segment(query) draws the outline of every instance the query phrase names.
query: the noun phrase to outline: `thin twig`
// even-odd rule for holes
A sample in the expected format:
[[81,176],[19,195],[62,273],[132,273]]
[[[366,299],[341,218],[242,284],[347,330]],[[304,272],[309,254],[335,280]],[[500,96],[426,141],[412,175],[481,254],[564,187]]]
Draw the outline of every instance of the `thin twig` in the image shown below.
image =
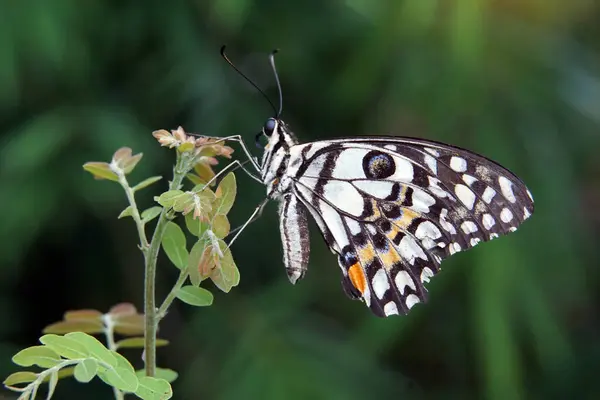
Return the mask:
[[181,288],[188,278],[188,274],[187,269],[183,269],[180,273],[179,277],[159,308],[157,313],[156,320],[157,324],[164,318],[166,314],[168,309],[176,297],[177,291]]
[[123,171],[118,169],[117,173],[119,181],[125,192],[131,209],[132,217],[136,225],[138,233],[140,240],[140,248],[144,253],[148,250],[149,246],[145,231],[145,227],[140,214],[135,200],[135,196],[134,192],[130,186]]

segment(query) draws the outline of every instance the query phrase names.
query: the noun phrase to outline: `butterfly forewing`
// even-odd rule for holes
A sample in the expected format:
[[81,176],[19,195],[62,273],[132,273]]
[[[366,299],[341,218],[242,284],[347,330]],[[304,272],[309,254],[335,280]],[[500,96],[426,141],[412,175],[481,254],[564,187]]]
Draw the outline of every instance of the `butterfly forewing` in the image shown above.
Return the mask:
[[427,292],[423,285],[438,271],[442,260],[450,255],[514,230],[533,213],[533,200],[525,185],[513,174],[496,163],[466,150],[434,142],[403,138],[368,137],[315,142],[291,147],[289,165],[285,173],[292,179],[293,192],[307,208],[317,222],[330,249],[338,255],[343,274],[343,287],[350,297],[362,299],[377,316],[405,314],[416,304],[427,300]]

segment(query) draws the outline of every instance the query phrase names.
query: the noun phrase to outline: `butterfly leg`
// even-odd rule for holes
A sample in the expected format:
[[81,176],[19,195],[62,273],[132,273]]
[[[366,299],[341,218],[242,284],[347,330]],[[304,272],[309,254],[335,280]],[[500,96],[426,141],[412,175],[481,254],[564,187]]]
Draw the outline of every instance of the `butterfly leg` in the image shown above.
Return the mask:
[[222,175],[227,171],[232,170],[230,171],[235,171],[235,169],[240,168],[249,176],[253,179],[257,181],[262,184],[263,183],[261,179],[253,174],[252,172],[245,168],[243,164],[249,161],[240,162],[239,160],[235,160],[228,164],[207,182],[200,191],[209,186]]
[[231,135],[233,136],[221,137],[217,137],[203,136],[215,139],[217,141],[214,143],[229,141],[231,141],[239,143],[246,156],[256,171],[260,173],[261,169],[256,158],[257,157],[253,157],[240,135]]
[[228,244],[228,248],[230,247],[246,227],[251,223],[258,219],[261,215],[263,210],[269,199],[265,198],[256,208],[249,218],[244,224],[230,232],[230,235],[235,232],[237,232]]

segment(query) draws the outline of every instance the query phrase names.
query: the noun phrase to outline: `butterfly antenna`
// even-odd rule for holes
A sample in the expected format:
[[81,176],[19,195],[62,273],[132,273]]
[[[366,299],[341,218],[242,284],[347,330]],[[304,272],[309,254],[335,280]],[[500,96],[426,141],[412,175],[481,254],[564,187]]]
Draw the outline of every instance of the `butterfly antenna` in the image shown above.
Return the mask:
[[255,88],[257,89],[268,102],[271,106],[273,108],[274,112],[278,112],[276,108],[272,102],[262,89],[259,87],[233,64],[230,60],[225,53],[225,49],[226,47],[224,44],[221,48],[220,53],[224,60],[239,74]]
[[283,102],[282,95],[282,91],[280,82],[276,68],[274,59],[274,55],[278,52],[278,49],[276,49],[270,54],[269,59],[275,78],[278,90],[279,96],[279,109],[276,116],[278,119],[281,114],[282,112]]

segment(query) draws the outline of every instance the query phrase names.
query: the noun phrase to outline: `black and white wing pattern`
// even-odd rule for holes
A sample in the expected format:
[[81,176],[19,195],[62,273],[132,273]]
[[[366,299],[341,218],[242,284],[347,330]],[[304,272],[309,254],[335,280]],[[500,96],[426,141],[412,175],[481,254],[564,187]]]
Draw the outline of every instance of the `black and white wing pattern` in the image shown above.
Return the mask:
[[290,146],[286,175],[292,179],[291,190],[316,221],[331,251],[337,254],[343,275],[342,285],[349,297],[362,299],[377,316],[404,315],[417,303],[427,301],[427,291],[424,285],[439,271],[442,260],[455,253],[513,231],[533,213],[533,198],[523,182],[508,170],[488,159],[463,149],[439,143],[408,138],[370,137],[321,141]]

